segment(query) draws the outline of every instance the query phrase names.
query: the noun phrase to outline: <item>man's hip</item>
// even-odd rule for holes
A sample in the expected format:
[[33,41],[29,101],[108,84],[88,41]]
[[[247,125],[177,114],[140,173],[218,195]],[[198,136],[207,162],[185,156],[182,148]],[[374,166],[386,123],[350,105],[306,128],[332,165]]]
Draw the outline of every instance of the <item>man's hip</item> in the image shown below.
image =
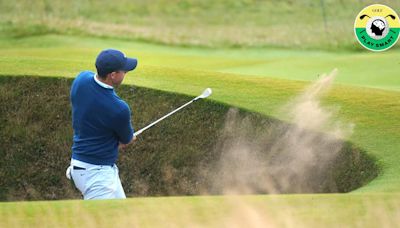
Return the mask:
[[81,192],[85,200],[86,199],[111,199],[126,198],[125,194],[120,181],[118,167],[115,165],[95,165],[77,160],[75,159],[71,159],[71,164],[67,171],[67,177],[69,172],[75,185]]

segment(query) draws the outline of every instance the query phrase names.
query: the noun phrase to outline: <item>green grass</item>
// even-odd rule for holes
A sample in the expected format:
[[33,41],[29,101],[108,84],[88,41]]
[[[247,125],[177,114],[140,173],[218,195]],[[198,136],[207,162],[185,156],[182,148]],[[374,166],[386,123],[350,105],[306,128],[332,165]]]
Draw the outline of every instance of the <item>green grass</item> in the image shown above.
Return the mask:
[[[348,226],[375,227],[379,225],[393,226],[398,225],[400,180],[400,153],[400,110],[399,49],[395,48],[383,53],[371,53],[357,46],[352,30],[354,17],[368,1],[353,1],[350,8],[343,2],[327,1],[328,24],[338,32],[309,37],[310,31],[324,34],[318,2],[281,2],[277,10],[268,3],[252,6],[241,0],[237,5],[226,5],[224,1],[216,7],[209,7],[206,1],[198,6],[182,1],[177,4],[169,4],[166,0],[153,6],[132,4],[128,7],[114,3],[109,14],[94,14],[100,9],[85,3],[78,7],[74,1],[66,3],[71,5],[61,7],[61,2],[51,5],[39,0],[37,4],[29,4],[0,1],[0,75],[26,75],[74,77],[81,69],[92,69],[95,56],[102,48],[115,47],[139,58],[139,68],[127,76],[125,83],[196,96],[207,86],[215,89],[211,99],[264,114],[284,119],[276,110],[304,89],[317,75],[335,68],[339,69],[338,82],[324,100],[325,104],[339,108],[338,119],[355,124],[354,132],[350,140],[377,158],[381,171],[380,175],[370,183],[350,194],[253,196],[240,200],[238,206],[225,197],[134,198],[125,201],[87,202],[76,201],[0,203],[0,226],[82,226],[135,225],[141,227],[185,227],[190,226],[231,227],[232,222],[246,225],[253,221],[269,222],[277,226],[323,227],[330,226]],[[179,46],[172,47],[145,43],[140,40]],[[396,11],[399,2],[387,1]],[[258,47],[253,49],[228,48],[233,47]],[[85,35],[93,35],[104,38],[90,38]],[[108,20],[117,11],[119,16]],[[246,18],[253,18],[249,27]],[[207,18],[201,24],[197,18]],[[53,33],[74,35],[45,35]],[[228,13],[224,14],[220,11],[226,8]],[[126,9],[133,13],[126,14]]]
[[[13,37],[20,37],[52,33],[67,34],[83,34],[97,36],[129,39],[144,40],[149,42],[173,45],[212,47],[280,47],[305,49],[354,50],[363,50],[354,38],[353,27],[354,21],[358,13],[366,6],[377,2],[372,0],[353,0],[349,1],[339,0],[309,1],[305,0],[299,1],[283,0],[285,1],[227,0],[214,1],[210,0],[176,0],[172,1],[160,0],[154,0],[145,2],[138,0],[120,0],[116,2],[102,1],[86,1],[36,0],[34,4],[26,0],[9,1],[1,0],[0,5],[0,33]],[[395,9],[400,8],[400,2],[391,0],[383,0],[379,2],[388,5]]]
[[154,198],[150,197],[144,198],[134,198],[122,201],[115,200],[109,201],[59,201],[4,203],[0,204],[0,226],[5,227],[13,226],[24,227],[73,227],[77,225],[87,227],[108,227],[113,226],[122,227],[378,227],[382,226],[389,227],[396,227],[400,222],[398,218],[400,198],[399,194],[327,194],[320,195],[289,195],[231,196],[165,197]]
[[[269,49],[250,50],[247,56],[246,50],[218,50],[195,48],[171,47],[105,39],[48,35],[23,39],[3,39],[0,52],[0,74],[7,75],[30,75],[74,77],[81,69],[93,69],[93,60],[100,49],[107,47],[114,47],[123,49],[130,55],[138,56],[139,60],[139,66],[137,70],[127,76],[125,83],[168,91],[176,92],[195,96],[206,87],[213,87],[214,93],[211,99],[257,112],[279,118],[284,118],[278,114],[277,110],[305,88],[307,82],[279,79],[273,79],[268,75],[258,76],[242,74],[220,73],[219,69],[239,65],[251,67],[255,59],[270,58]],[[400,147],[398,140],[400,136],[399,128],[400,118],[400,93],[396,90],[385,90],[360,87],[364,83],[354,80],[356,86],[337,84],[327,96],[325,102],[336,107],[340,107],[338,119],[355,124],[355,130],[350,140],[378,158],[379,164],[382,168],[382,174],[376,179],[358,191],[373,191],[396,192],[400,189],[399,174],[400,169],[396,164],[400,157],[397,152]],[[306,56],[313,56],[313,51],[292,51],[293,56],[299,56],[285,59],[288,66],[297,65],[300,60],[306,63],[307,67],[298,68],[298,75],[306,75],[314,67],[318,69],[323,61],[329,62],[335,57],[339,59],[349,59],[356,68],[368,68],[377,61],[384,63],[386,59],[399,55],[397,51],[388,52],[377,55],[373,53],[340,53],[320,52],[319,61],[314,61],[316,57],[299,59],[302,52]],[[400,80],[394,80],[393,74],[379,68],[370,68],[369,75],[380,75],[378,82],[391,88],[399,88]],[[350,72],[348,78],[362,78],[365,73],[347,68]],[[289,56],[291,51],[283,50],[283,56]],[[399,71],[399,65],[393,65],[393,71]],[[277,57],[280,51],[271,50]],[[357,54],[360,58],[352,58]],[[339,79],[344,76],[339,73]]]
[[[113,47],[125,50],[128,54],[139,57],[139,64],[144,67],[166,67],[171,69],[180,68],[210,72],[219,72],[241,74],[241,77],[262,77],[309,81],[316,80],[318,76],[335,68],[339,68],[339,74],[336,80],[337,83],[400,91],[400,81],[396,73],[400,67],[400,63],[396,60],[400,58],[400,50],[396,49],[381,53],[373,53],[366,51],[358,53],[350,52],[310,51],[274,49],[269,48],[245,49],[219,49],[172,47],[128,41],[121,41],[110,39],[95,39],[87,37],[60,36],[54,35],[46,35],[16,39],[4,38],[0,40],[0,59],[2,63],[0,74],[8,74],[12,72],[16,74],[64,76],[74,76],[76,72],[84,68],[93,69],[93,59],[102,48]],[[142,66],[137,74],[141,74]]]

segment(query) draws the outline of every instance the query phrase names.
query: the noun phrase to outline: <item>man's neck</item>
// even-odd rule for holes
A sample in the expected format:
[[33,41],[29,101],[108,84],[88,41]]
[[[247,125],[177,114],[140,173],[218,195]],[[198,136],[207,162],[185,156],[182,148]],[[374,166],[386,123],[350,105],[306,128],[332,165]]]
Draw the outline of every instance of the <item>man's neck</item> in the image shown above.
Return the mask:
[[113,84],[110,78],[108,77],[104,79],[100,77],[96,74],[97,81],[98,79],[99,81],[104,83],[108,85],[113,87]]

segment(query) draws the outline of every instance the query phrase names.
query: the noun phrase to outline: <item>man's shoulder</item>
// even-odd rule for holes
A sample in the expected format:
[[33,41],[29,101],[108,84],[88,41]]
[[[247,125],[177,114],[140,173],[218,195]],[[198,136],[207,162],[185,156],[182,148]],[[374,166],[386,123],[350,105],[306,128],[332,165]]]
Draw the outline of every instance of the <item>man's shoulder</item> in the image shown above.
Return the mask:
[[116,95],[115,100],[117,104],[118,108],[115,109],[119,112],[129,111],[128,112],[130,111],[129,105],[123,100],[117,96]]
[[76,77],[76,79],[80,79],[94,77],[95,73],[91,71],[85,70],[87,71],[81,71]]
[[94,72],[88,71],[83,71],[79,73],[75,78],[72,85],[72,89],[73,88],[77,86],[86,85],[88,84],[86,82],[90,80],[90,78],[93,78],[94,74]]

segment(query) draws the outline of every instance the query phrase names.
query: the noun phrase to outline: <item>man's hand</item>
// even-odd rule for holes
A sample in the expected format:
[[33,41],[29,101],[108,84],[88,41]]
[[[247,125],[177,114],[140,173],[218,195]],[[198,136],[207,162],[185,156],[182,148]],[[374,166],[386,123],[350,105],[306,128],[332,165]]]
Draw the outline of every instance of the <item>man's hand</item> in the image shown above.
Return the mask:
[[118,149],[123,150],[129,145],[133,143],[133,142],[137,140],[136,136],[133,136],[132,140],[130,142],[126,144],[119,143],[119,145]]

